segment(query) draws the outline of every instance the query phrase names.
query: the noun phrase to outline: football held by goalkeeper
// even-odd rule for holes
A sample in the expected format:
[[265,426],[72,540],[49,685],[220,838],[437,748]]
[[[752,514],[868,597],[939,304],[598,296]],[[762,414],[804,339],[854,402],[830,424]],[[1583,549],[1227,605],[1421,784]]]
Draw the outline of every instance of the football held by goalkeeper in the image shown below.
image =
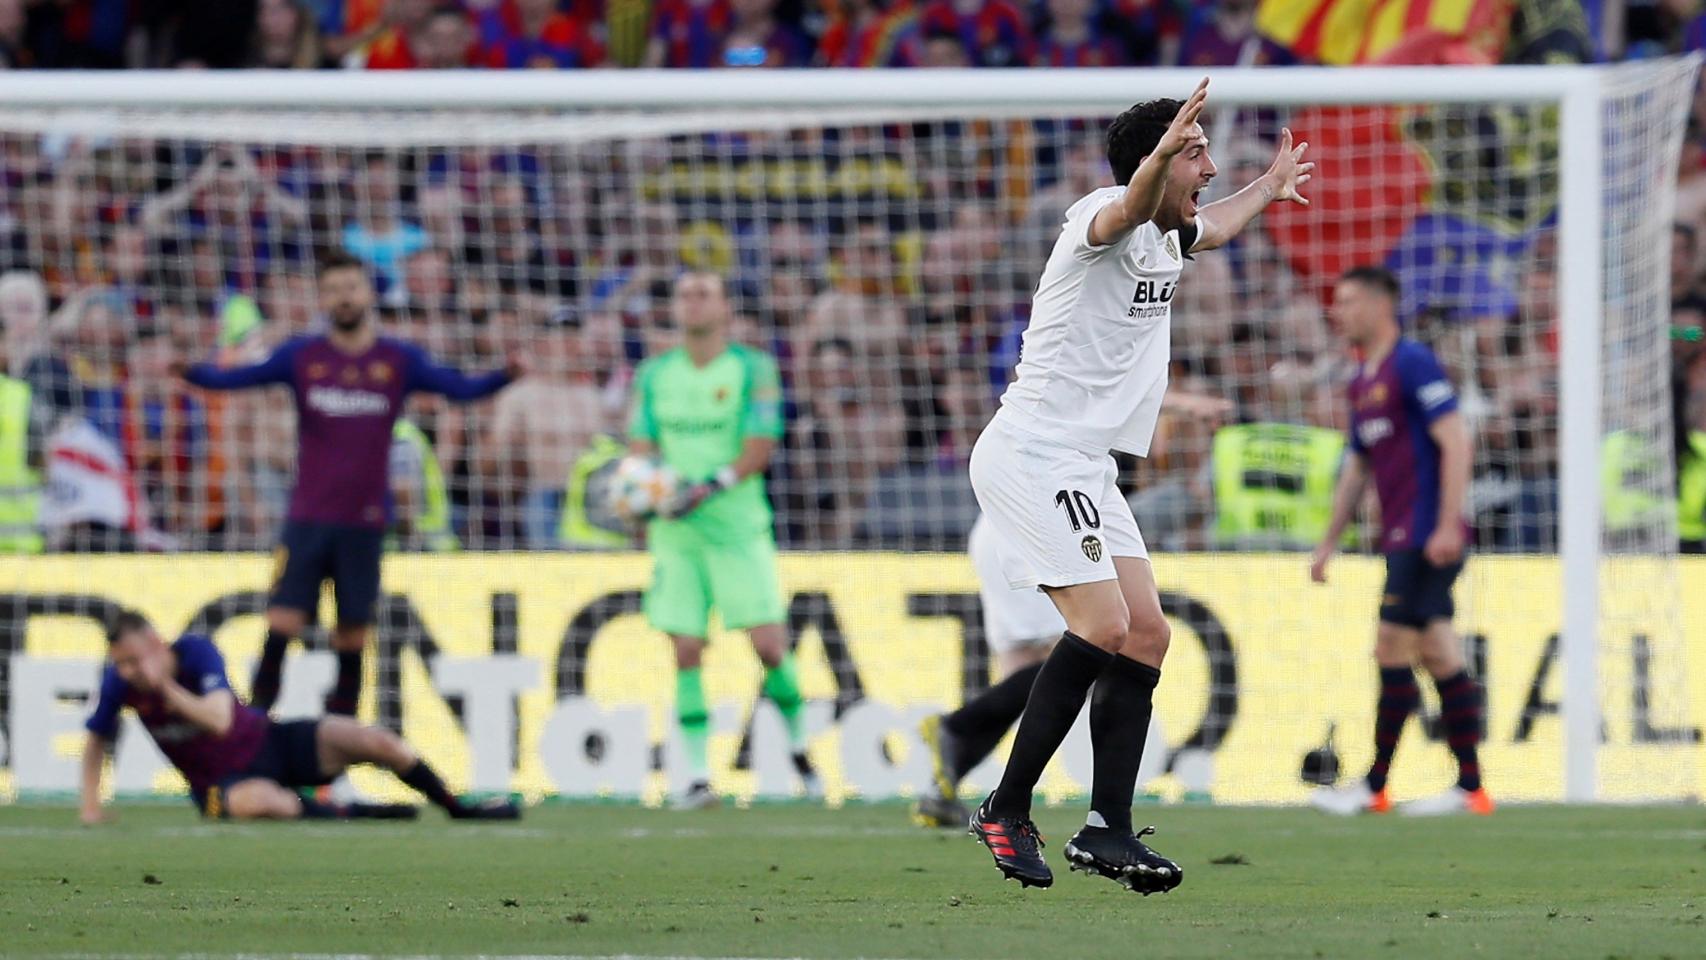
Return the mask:
[[649,622],[673,640],[678,668],[676,707],[690,785],[678,807],[711,807],[721,802],[711,788],[708,756],[709,714],[700,661],[713,609],[726,629],[746,631],[764,668],[763,693],[778,707],[788,728],[795,769],[808,795],[821,790],[807,755],[797,671],[784,626],[785,606],[778,578],[774,524],[762,477],[783,431],[781,384],[776,361],[767,353],[730,341],[732,311],[720,275],[692,271],[677,278],[669,307],[685,343],[648,359],[637,371],[629,433],[632,454],[659,457],[688,484],[647,528],[647,544],[655,565],[643,606]]
[[1036,677],[1002,781],[973,817],[972,826],[1005,875],[1039,887],[1053,883],[1029,809],[1040,776],[1095,686],[1089,717],[1094,753],[1091,808],[1086,825],[1064,848],[1070,863],[1147,894],[1172,889],[1183,878],[1177,864],[1149,849],[1132,829],[1131,806],[1157,685],[1170,636],[1141,532],[1117,482],[1119,471],[1111,450],[1146,456],[1167,387],[1171,307],[1185,261],[1192,252],[1226,244],[1273,201],[1307,202],[1298,192],[1314,168],[1284,130],[1271,168],[1239,192],[1198,210],[1199,195],[1218,173],[1199,121],[1209,92],[1206,78],[1186,101],[1164,99],[1137,104],[1110,123],[1106,154],[1117,186],[1100,188],[1073,203],[1039,282],[1015,378],[971,455],[970,473],[979,506],[1000,535],[1008,584],[1045,590],[1068,627]]

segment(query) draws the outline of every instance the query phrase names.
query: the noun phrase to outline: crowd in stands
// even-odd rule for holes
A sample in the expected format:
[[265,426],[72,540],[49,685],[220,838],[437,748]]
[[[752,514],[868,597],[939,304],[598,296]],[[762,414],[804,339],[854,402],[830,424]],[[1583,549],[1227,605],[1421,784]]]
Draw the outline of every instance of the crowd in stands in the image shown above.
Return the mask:
[[[1258,0],[0,0],[0,68],[167,68],[390,69],[673,67],[798,67],[1260,65],[1296,62],[1295,49],[1267,40],[1256,31]],[[1511,59],[1602,59],[1696,48],[1706,43],[1706,23],[1693,0],[1445,0],[1482,11],[1511,29]]]
[[[30,385],[29,460],[40,470],[50,448],[126,479],[108,488],[91,479],[83,511],[61,509],[48,549],[262,549],[272,544],[293,472],[293,412],[273,394],[203,395],[171,375],[184,362],[212,355],[237,363],[317,325],[312,262],[329,248],[347,249],[369,265],[382,296],[384,328],[468,369],[498,366],[516,348],[533,354],[535,372],[495,400],[465,408],[417,397],[392,455],[400,547],[496,549],[610,546],[621,539],[573,522],[584,473],[622,432],[634,365],[676,341],[667,298],[684,267],[722,273],[735,300],[737,338],[777,354],[784,374],[789,428],[770,481],[785,546],[957,548],[974,515],[964,463],[1017,357],[1032,287],[1068,204],[1108,178],[1091,119],[987,125],[973,137],[956,123],[660,138],[645,158],[557,146],[372,150],[178,139],[58,137],[0,131],[0,373]],[[101,0],[0,0],[0,65],[26,66],[500,67],[1287,63],[1289,54],[1252,33],[1255,0],[1189,4],[1052,0],[1036,10],[997,0],[912,4],[854,0],[836,9],[767,0],[443,3],[432,0],[285,0],[130,3]],[[1310,276],[1276,230],[1259,229],[1190,265],[1175,306],[1174,388],[1230,402],[1169,412],[1149,460],[1127,463],[1136,512],[1150,542],[1165,550],[1261,545],[1217,520],[1227,490],[1214,462],[1215,438],[1234,425],[1283,424],[1342,432],[1349,362],[1325,320],[1322,277]],[[1477,436],[1476,530],[1482,549],[1549,550],[1557,547],[1557,251],[1548,216],[1535,216],[1506,295],[1475,309],[1410,316],[1411,332],[1433,343],[1458,383]],[[1706,220],[1706,94],[1691,121],[1671,268],[1679,458],[1706,461],[1706,281],[1699,241]],[[1273,118],[1245,110],[1217,148],[1221,190],[1257,176],[1271,158]],[[1679,49],[1701,34],[1679,6],[1627,6],[1624,48],[1637,53]],[[420,528],[438,497],[448,528]],[[769,195],[742,194],[759,167]]]

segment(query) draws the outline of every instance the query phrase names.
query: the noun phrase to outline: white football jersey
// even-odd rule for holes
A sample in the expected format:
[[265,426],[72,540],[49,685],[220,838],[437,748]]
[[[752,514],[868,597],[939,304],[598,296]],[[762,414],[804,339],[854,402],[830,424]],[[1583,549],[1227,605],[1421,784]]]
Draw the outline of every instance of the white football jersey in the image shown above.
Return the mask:
[[1148,221],[1114,244],[1092,247],[1087,234],[1097,212],[1123,195],[1124,186],[1096,189],[1072,205],[1039,282],[1014,381],[1004,393],[997,417],[1018,428],[1097,454],[1113,450],[1144,456],[1148,451],[1168,381],[1171,307],[1189,244],[1196,239],[1196,224],[1166,232]]

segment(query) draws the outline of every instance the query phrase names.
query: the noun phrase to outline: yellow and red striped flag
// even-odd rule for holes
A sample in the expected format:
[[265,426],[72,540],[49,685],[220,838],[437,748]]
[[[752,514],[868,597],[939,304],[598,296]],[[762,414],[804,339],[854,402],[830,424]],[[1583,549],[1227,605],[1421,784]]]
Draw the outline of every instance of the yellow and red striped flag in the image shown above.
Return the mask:
[[[1304,59],[1334,65],[1429,60],[1444,46],[1467,47],[1481,62],[1499,62],[1506,41],[1514,0],[1260,0],[1256,22],[1258,32]],[[1404,56],[1407,51],[1416,51],[1420,57]]]

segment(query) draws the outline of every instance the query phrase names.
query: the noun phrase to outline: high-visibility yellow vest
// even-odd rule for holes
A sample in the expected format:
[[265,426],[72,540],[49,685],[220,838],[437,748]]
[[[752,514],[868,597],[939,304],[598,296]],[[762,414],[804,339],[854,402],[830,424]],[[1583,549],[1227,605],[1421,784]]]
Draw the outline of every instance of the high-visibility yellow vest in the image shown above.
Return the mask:
[[454,552],[461,548],[452,528],[450,504],[446,483],[430,440],[420,428],[407,419],[398,419],[395,424],[393,434],[394,441],[408,444],[416,449],[422,470],[422,501],[417,515],[411,519],[410,527],[419,537],[426,550],[433,552]]
[[0,553],[40,553],[44,545],[39,524],[41,499],[40,478],[29,466],[29,440],[31,389],[24,381],[0,375]]
[[1272,545],[1305,547],[1317,543],[1325,534],[1331,520],[1333,495],[1346,438],[1341,432],[1324,428],[1285,424],[1259,423],[1225,426],[1215,433],[1212,450],[1216,503],[1215,540],[1226,545],[1268,543]]
[[1689,434],[1690,454],[1682,457],[1678,467],[1678,534],[1682,541],[1706,542],[1706,432],[1694,431]]
[[1631,531],[1660,521],[1665,513],[1677,509],[1671,497],[1655,492],[1657,479],[1662,476],[1662,465],[1658,460],[1659,452],[1644,438],[1630,431],[1616,431],[1606,436],[1601,451],[1601,480],[1603,503],[1603,525],[1608,532]]
[[614,549],[630,546],[631,538],[613,517],[597,522],[606,512],[589,503],[589,493],[607,473],[614,470],[626,451],[626,447],[616,438],[602,434],[595,437],[585,453],[572,462],[566,484],[558,535],[564,544],[576,547]]

